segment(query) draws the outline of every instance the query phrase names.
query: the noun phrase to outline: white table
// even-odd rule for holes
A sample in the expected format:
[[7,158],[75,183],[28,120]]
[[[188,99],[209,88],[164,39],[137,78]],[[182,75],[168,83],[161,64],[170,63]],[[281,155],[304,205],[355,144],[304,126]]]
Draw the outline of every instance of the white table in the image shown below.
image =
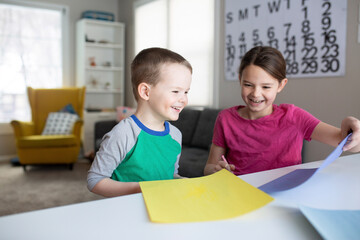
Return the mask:
[[[97,239],[178,239],[182,240],[195,239],[295,239],[322,239],[318,233],[297,208],[297,203],[320,204],[316,201],[323,201],[322,206],[331,208],[354,209],[360,209],[360,153],[340,158],[304,184],[298,193],[305,194],[292,201],[292,194],[282,194],[275,196],[276,200],[262,208],[247,214],[231,219],[219,221],[175,224],[150,223],[142,196],[138,194],[83,203],[0,217],[0,239],[34,239],[38,240],[45,239],[62,239]],[[319,166],[321,161],[240,176],[242,179],[257,187],[289,172],[298,168],[310,168]],[[323,188],[331,193],[318,193]],[[288,192],[296,192],[296,188]],[[329,202],[328,198],[336,198]],[[306,184],[311,185],[307,189]]]

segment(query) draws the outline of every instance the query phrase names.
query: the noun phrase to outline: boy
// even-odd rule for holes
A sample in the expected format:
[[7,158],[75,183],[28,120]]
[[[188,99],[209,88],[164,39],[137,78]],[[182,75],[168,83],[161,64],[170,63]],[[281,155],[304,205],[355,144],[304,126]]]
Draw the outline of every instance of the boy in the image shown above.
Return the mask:
[[192,76],[192,67],[182,56],[169,50],[160,48],[149,48],[142,51],[136,56],[131,65],[131,78],[134,95],[138,105],[134,115],[121,121],[108,133],[104,137],[100,148],[89,171],[87,180],[89,190],[97,194],[108,197],[118,196],[141,192],[138,181],[160,180],[178,178],[178,163],[181,151],[181,142],[182,136],[180,131],[165,120],[178,120],[179,114],[188,103],[187,94],[190,88]]

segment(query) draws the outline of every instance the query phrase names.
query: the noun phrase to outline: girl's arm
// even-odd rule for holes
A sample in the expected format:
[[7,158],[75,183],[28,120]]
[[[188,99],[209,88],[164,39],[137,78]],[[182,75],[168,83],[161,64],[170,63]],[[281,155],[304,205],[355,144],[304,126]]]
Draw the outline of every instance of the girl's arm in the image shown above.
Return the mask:
[[315,128],[311,136],[312,139],[316,140],[321,142],[335,147],[340,143],[342,139],[341,130],[338,128],[323,122],[320,122]]
[[227,169],[227,170],[231,171],[235,170],[235,166],[233,164],[229,164],[225,163],[222,159],[222,155],[224,155],[226,151],[225,150],[225,149],[214,144],[212,144],[210,150],[209,156],[206,164],[204,170],[204,175],[209,175],[214,173],[223,169]]
[[141,191],[140,186],[138,182],[121,182],[113,180],[109,178],[104,178],[96,184],[92,190],[91,190],[93,193],[101,195],[105,197],[114,197],[119,196],[136,193],[140,193]]
[[352,152],[356,152],[360,151],[360,121],[352,117],[348,117],[343,120],[341,125],[341,129],[338,128],[323,122],[320,122],[315,128],[312,134],[311,138],[326,144],[336,147],[346,136],[351,129],[353,133],[348,143],[344,146],[343,150],[345,151],[349,150]]

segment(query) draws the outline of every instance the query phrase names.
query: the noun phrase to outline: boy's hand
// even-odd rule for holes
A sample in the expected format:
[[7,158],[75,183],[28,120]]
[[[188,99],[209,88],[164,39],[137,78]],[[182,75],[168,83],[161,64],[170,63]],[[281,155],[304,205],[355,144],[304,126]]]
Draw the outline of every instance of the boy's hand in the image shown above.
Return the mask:
[[342,121],[341,126],[341,133],[343,138],[344,138],[350,133],[348,132],[352,132],[352,134],[349,138],[342,151],[359,152],[360,150],[360,121],[357,119],[353,117],[347,117]]

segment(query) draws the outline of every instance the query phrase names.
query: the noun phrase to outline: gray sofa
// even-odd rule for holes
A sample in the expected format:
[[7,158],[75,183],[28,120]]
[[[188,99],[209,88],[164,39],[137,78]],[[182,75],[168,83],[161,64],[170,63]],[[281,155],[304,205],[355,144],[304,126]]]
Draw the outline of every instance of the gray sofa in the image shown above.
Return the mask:
[[203,176],[203,172],[208,156],[212,140],[213,130],[216,118],[220,110],[216,109],[206,108],[202,110],[193,109],[189,108],[185,108],[180,114],[178,121],[170,122],[182,132],[182,151],[179,163],[179,175],[186,177],[196,177]]
[[[182,151],[179,163],[179,175],[186,177],[196,177],[203,176],[203,172],[208,156],[211,144],[214,124],[220,109],[216,109],[206,108],[202,110],[190,108],[185,108],[180,114],[179,120],[170,122],[182,132]],[[111,120],[103,121],[95,123],[95,152],[99,149],[103,135],[112,129],[118,122]]]

